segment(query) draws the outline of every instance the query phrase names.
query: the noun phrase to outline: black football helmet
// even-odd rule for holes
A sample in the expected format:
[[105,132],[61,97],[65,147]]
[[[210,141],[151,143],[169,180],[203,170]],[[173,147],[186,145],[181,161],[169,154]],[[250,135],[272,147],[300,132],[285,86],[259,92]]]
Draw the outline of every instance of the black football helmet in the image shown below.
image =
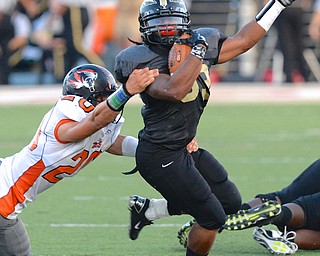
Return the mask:
[[70,70],[65,77],[63,83],[63,95],[75,95],[80,96],[86,99],[90,102],[95,106],[97,105],[97,96],[108,96],[116,90],[118,86],[112,74],[105,68],[101,66],[93,64],[84,64],[76,67]]
[[190,16],[185,3],[183,0],[144,0],[140,8],[139,19],[140,27],[140,31],[143,42],[150,44],[159,44],[167,46],[171,46],[174,42],[176,38],[180,37],[191,25]]

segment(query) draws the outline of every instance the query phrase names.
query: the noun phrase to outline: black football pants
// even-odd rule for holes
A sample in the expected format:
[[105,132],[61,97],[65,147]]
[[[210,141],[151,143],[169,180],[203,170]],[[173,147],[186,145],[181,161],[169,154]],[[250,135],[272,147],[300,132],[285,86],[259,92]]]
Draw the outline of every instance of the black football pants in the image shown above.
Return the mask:
[[147,142],[140,141],[137,150],[136,157],[137,167],[142,177],[164,197],[168,202],[168,210],[171,215],[179,215],[183,213],[189,214],[195,218],[199,225],[207,229],[219,229],[225,221],[226,215],[235,212],[240,208],[241,202],[240,193],[234,184],[228,179],[228,175],[226,171],[218,161],[208,152],[202,149],[195,153],[189,154],[186,149],[175,151],[166,150]]

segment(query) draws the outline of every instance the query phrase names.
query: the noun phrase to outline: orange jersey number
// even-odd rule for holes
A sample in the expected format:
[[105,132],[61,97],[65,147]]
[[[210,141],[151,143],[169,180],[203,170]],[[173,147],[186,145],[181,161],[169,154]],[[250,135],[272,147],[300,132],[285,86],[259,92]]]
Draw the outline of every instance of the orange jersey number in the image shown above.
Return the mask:
[[[48,182],[52,183],[56,183],[62,179],[63,178],[58,175],[64,174],[71,175],[75,172],[81,167],[82,168],[99,156],[102,153],[99,151],[94,152],[89,156],[89,152],[85,150],[71,158],[73,161],[77,162],[75,166],[60,166],[43,175],[43,178],[47,180]],[[83,162],[85,164],[82,166]]]

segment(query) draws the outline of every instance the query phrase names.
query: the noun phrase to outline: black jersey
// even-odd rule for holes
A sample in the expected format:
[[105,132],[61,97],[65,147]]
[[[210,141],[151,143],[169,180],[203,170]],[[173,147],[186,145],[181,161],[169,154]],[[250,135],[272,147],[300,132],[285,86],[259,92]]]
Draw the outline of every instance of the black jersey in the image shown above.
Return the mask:
[[[218,58],[221,46],[226,36],[216,29],[208,28],[202,28],[195,30],[205,37],[208,43],[209,47],[204,58],[202,69],[191,90],[182,101],[173,102],[156,99],[144,92],[140,94],[144,105],[141,112],[144,120],[144,127],[139,133],[139,138],[172,150],[180,149],[188,144],[195,136],[200,117],[206,105],[210,95],[210,87],[211,83],[209,73],[209,69],[212,65],[217,63]],[[124,84],[134,69],[148,67],[151,69],[158,68],[159,72],[169,74],[168,63],[168,57],[169,49],[146,45],[136,45],[123,50],[116,58],[115,71],[116,79]]]

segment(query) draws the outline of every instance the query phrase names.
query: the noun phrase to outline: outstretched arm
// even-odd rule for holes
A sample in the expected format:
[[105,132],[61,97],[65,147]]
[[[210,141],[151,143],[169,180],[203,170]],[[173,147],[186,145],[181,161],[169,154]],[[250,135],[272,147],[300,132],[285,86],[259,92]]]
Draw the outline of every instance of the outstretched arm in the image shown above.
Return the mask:
[[227,38],[222,45],[219,57],[218,63],[223,63],[228,61],[249,50],[264,36],[281,12],[283,10],[287,7],[291,5],[294,0],[270,0],[259,13],[256,17],[255,20],[247,24],[237,33],[232,37]]
[[243,27],[237,34],[232,37],[228,37],[222,45],[219,57],[218,63],[223,63],[228,61],[249,50],[264,36],[266,32],[256,21],[252,21]]

